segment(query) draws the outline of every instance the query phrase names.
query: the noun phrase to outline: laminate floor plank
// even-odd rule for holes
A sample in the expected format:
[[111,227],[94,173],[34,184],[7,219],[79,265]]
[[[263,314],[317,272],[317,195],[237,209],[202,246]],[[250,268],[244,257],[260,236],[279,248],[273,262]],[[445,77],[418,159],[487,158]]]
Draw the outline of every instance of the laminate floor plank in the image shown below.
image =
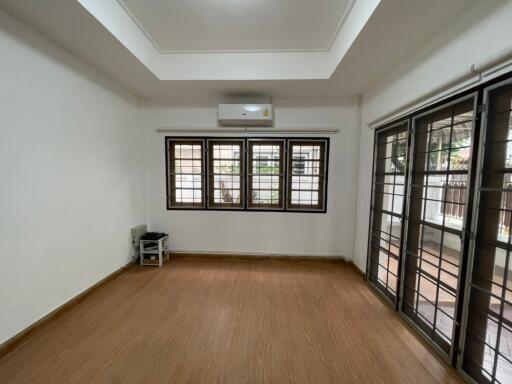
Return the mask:
[[9,354],[0,360],[0,383],[167,383],[171,384],[228,383],[462,383],[455,372],[426,346],[368,286],[350,266],[341,262],[276,259],[215,261],[183,258],[172,260],[159,269],[134,267],[95,291],[71,310],[41,327]]

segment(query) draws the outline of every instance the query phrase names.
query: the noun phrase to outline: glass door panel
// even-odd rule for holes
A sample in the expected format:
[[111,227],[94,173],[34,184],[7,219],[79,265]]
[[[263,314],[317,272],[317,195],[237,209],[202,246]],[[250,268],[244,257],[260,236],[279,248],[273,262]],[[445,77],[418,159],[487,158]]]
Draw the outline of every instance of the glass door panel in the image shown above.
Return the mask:
[[462,359],[462,369],[478,383],[512,383],[512,262],[511,258],[512,182],[512,80],[507,82],[488,88],[484,91],[484,102],[487,106],[487,112],[483,114],[482,148],[480,149],[478,195],[475,219],[473,221],[474,238],[472,242],[472,265],[470,274],[469,297],[466,315]]
[[399,262],[401,251],[402,223],[407,162],[408,132],[408,120],[381,131],[376,132],[375,137],[373,185],[372,196],[372,202],[368,264],[368,278],[381,292],[393,302],[395,302],[397,289],[399,270]]
[[469,183],[469,171],[471,160],[476,96],[472,95],[461,100],[446,105],[413,118],[414,146],[411,163],[405,260],[403,272],[401,311],[425,333],[446,355],[450,356],[452,348],[461,255],[461,246],[463,239],[465,224],[467,191]]

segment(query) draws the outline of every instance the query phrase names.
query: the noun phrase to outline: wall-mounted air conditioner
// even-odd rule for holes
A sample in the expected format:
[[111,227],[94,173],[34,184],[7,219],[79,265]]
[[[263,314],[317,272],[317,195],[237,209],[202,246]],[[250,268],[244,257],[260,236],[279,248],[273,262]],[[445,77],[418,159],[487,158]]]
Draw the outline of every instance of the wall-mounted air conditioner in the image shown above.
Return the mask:
[[218,121],[220,126],[237,126],[241,127],[248,126],[272,126],[273,122],[273,108],[272,104],[218,104]]

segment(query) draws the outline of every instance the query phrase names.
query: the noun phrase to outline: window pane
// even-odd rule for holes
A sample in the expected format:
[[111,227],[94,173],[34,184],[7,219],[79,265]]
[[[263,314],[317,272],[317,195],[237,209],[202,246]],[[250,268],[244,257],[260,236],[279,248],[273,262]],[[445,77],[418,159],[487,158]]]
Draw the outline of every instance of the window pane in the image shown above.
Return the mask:
[[411,177],[411,192],[408,216],[408,229],[406,249],[407,255],[404,268],[404,289],[402,310],[414,322],[449,356],[451,350],[460,267],[462,230],[464,225],[468,184],[468,169],[470,162],[471,146],[473,131],[474,97],[467,99],[420,116],[413,120],[417,134],[414,139],[413,159]]
[[216,140],[208,140],[209,152],[209,179],[210,187],[209,206],[217,208],[243,208],[243,192],[243,149],[244,147],[243,140],[228,140],[224,141]]
[[[328,139],[236,139],[226,138],[210,139],[166,138],[168,207],[241,209],[245,207],[251,209],[301,210],[308,211],[325,211],[327,174]],[[390,209],[398,213],[405,187],[403,179],[386,178],[387,182],[376,193],[387,193],[391,194]],[[403,168],[406,155],[406,136],[396,136],[390,147],[389,157],[386,161],[390,169]],[[397,184],[396,191],[390,190],[389,184]]]
[[175,207],[200,208],[204,207],[204,180],[203,157],[203,141],[199,140],[195,141],[175,139],[167,139],[168,157],[168,162],[167,166],[168,178],[168,207]]
[[[289,150],[290,154],[289,161],[289,172],[288,185],[289,191],[288,208],[294,209],[315,210],[324,210],[325,190],[324,186],[325,182],[326,163],[326,145],[325,141],[307,141],[291,140],[289,143]],[[387,162],[387,159],[382,160]]]
[[512,201],[511,197],[512,171],[511,167],[512,147],[509,143],[512,139],[512,84],[507,84],[488,92],[488,111],[484,138],[483,161],[481,169],[481,185],[477,186],[478,190],[478,217],[474,245],[473,261],[466,334],[462,365],[464,370],[479,382],[512,383],[512,297],[510,289],[512,285],[512,272],[511,241],[510,237]]
[[403,206],[406,165],[407,147],[408,123],[406,122],[393,127],[376,132],[375,143],[375,159],[373,181],[373,196],[371,238],[371,246],[369,252],[369,262],[368,277],[371,282],[389,298],[394,302],[396,298],[398,269],[401,250],[402,212]]
[[249,208],[280,209],[284,207],[283,203],[284,199],[284,142],[281,140],[272,141],[260,140],[248,140],[249,147],[248,151],[249,161],[249,189],[248,204]]

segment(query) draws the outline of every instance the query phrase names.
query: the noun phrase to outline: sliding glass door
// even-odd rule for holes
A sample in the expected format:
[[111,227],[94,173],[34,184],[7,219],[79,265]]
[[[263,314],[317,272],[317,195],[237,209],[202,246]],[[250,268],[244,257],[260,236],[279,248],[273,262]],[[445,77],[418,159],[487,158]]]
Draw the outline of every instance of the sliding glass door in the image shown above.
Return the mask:
[[408,218],[407,223],[400,309],[424,334],[448,356],[452,356],[452,349],[461,262],[462,248],[466,218],[467,194],[469,182],[476,104],[476,94],[466,97],[413,117],[413,149],[410,168],[409,198],[407,213]]
[[471,244],[469,283],[466,298],[465,334],[462,357],[462,369],[479,383],[512,383],[512,259],[511,255],[512,197],[512,79],[488,88],[484,92],[484,104],[483,125],[479,163],[478,192],[472,230],[475,234]]
[[401,251],[402,221],[404,206],[404,194],[407,164],[408,130],[408,122],[406,121],[394,125],[384,130],[377,132],[375,138],[371,221],[369,246],[370,252],[369,256],[368,275],[370,281],[387,297],[394,303],[396,299],[400,255]]
[[448,101],[409,115],[402,120],[376,130],[375,139],[367,278],[424,337],[464,375],[473,382],[485,384],[512,383],[512,73]]

